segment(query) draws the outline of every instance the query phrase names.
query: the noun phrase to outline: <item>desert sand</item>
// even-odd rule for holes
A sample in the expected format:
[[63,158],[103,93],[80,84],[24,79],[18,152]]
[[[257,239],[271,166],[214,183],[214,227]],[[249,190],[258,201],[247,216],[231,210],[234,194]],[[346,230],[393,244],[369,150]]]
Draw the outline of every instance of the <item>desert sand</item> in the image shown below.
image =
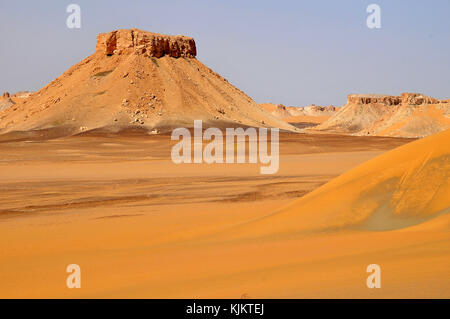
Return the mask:
[[[448,216],[438,210],[449,203],[445,196],[417,211],[420,216],[408,216],[406,224],[399,223],[394,229],[373,227],[362,222],[375,215],[372,206],[355,216],[342,207],[358,201],[358,183],[368,184],[363,190],[377,189],[375,184],[418,169],[439,159],[438,168],[448,164],[448,148],[433,148],[449,137],[447,133],[436,138],[411,142],[407,139],[326,135],[307,135],[283,133],[280,138],[280,171],[274,176],[261,176],[256,164],[232,165],[175,165],[169,158],[169,135],[103,135],[87,134],[46,141],[16,141],[0,143],[1,164],[0,243],[0,297],[88,297],[204,298],[209,297],[293,298],[328,297],[448,297],[449,238]],[[373,262],[382,266],[382,289],[367,289],[365,267]],[[82,289],[66,288],[66,266],[73,263],[80,265],[82,272]],[[390,163],[400,169],[384,170],[384,176],[369,182]],[[419,223],[409,223],[416,217],[422,218]],[[408,175],[404,175],[405,183],[411,183]],[[442,191],[448,190],[448,184],[443,184]],[[387,189],[395,195],[396,187]],[[319,204],[314,200],[321,193]],[[406,143],[403,147],[384,153]],[[403,165],[404,156],[410,160]],[[404,213],[401,206],[398,215]]]
[[[0,298],[291,298],[450,298],[450,214],[450,130],[444,131],[448,124],[448,103],[417,94],[406,94],[401,97],[349,96],[349,103],[339,111],[334,107],[311,107],[298,108],[269,104],[262,106],[196,59],[197,50],[194,39],[183,36],[169,36],[132,29],[99,34],[95,52],[38,91],[2,95],[0,103]],[[191,127],[194,120],[202,120],[205,127],[280,127],[280,169],[275,175],[260,175],[260,164],[175,164],[171,159],[171,130],[176,127]],[[68,289],[66,268],[70,263],[81,266],[82,289]],[[380,264],[382,288],[368,289],[366,266]],[[393,137],[335,135],[329,132],[357,135],[388,135]]]

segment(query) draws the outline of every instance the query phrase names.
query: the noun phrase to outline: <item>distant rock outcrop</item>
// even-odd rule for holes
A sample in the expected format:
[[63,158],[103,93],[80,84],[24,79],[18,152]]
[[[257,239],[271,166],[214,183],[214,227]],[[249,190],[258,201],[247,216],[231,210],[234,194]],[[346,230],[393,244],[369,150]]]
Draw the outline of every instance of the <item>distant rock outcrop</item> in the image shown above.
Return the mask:
[[423,95],[419,93],[402,93],[401,96],[381,95],[374,95],[352,94],[348,95],[347,104],[377,104],[389,106],[402,104],[403,105],[414,105],[433,104],[437,104],[441,103],[441,100]]
[[327,120],[339,110],[339,108],[332,105],[326,106],[320,106],[313,104],[307,106],[301,107],[286,106],[282,104],[263,103],[265,104],[260,104],[262,108],[269,112],[276,117],[301,129],[317,125]]
[[328,116],[332,115],[337,112],[338,108],[332,105],[327,106],[323,106],[312,105],[304,107],[303,106],[304,113],[308,115],[315,116],[313,115],[320,116]]
[[402,101],[401,97],[397,96],[383,95],[376,95],[350,94],[347,98],[347,104],[379,104],[388,106],[393,105],[397,105],[401,103]]
[[330,116],[336,113],[340,109],[332,105],[328,106],[319,106],[312,104],[307,106],[301,107],[285,106],[281,104],[276,105],[271,103],[265,103],[260,105],[267,111],[268,111],[278,118],[283,119],[290,117],[301,116]]
[[14,98],[22,98],[22,99],[30,97],[30,95],[34,92],[26,91],[20,91],[15,93],[11,96]]
[[313,129],[316,130],[357,135],[393,136],[404,137],[421,137],[433,134],[444,130],[450,128],[450,104],[448,100],[441,100],[418,93],[402,93],[401,96],[352,94],[348,96],[347,103],[337,114]]

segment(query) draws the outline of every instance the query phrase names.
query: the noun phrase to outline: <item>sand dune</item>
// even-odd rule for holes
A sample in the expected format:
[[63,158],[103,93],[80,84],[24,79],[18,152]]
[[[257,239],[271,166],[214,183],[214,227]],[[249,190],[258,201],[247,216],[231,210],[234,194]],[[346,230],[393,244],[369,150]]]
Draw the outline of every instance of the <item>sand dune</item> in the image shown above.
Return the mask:
[[440,215],[450,213],[450,129],[427,138],[422,139],[393,150],[365,163],[335,179],[295,202],[260,220],[243,227],[242,232],[246,236],[284,233],[289,234],[344,230],[351,229],[385,231],[404,228],[421,223]]

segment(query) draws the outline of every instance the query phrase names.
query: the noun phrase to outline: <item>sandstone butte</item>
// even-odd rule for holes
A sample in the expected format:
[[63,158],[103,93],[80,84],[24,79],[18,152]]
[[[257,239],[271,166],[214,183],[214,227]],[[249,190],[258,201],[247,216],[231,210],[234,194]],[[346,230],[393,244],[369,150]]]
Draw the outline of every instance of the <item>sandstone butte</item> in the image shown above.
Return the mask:
[[339,112],[325,122],[311,130],[316,132],[320,131],[359,135],[390,136],[415,138],[427,136],[450,128],[450,100],[441,100],[417,93],[402,93],[401,96],[381,95],[372,94],[368,95],[360,94],[349,94],[347,100],[347,104],[343,106]]
[[158,58],[165,56],[165,55],[176,58],[183,57],[195,58],[197,54],[195,42],[193,38],[180,35],[176,36],[171,36],[131,29],[132,30],[120,30],[99,34],[97,38],[97,42],[96,51],[106,55],[138,53]]
[[168,131],[176,127],[192,127],[194,119],[203,120],[204,127],[210,126],[219,127],[249,126],[260,127],[275,127],[289,131],[296,131],[297,129],[265,111],[247,95],[232,85],[224,78],[196,59],[197,49],[193,38],[182,36],[171,36],[153,33],[137,29],[127,29],[98,34],[96,52],[70,68],[46,86],[34,93],[12,96],[14,107],[6,104],[0,114],[0,133],[40,132],[56,136],[72,135],[87,131],[97,131],[118,132],[131,129],[152,132]]

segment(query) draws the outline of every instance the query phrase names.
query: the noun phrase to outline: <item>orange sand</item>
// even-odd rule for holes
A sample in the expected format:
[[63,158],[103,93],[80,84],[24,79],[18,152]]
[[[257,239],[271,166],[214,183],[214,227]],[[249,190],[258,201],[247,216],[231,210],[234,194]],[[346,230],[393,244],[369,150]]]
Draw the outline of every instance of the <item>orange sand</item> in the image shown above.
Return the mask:
[[[106,138],[83,136],[44,142],[0,143],[0,185],[3,195],[0,201],[0,297],[83,297],[87,298],[110,297],[238,298],[245,294],[254,298],[306,298],[319,297],[356,298],[419,297],[449,298],[450,235],[449,231],[449,131],[413,142],[375,158],[373,157],[406,141],[393,139],[282,134],[280,170],[275,176],[260,176],[258,165],[174,165],[167,159],[166,136],[139,138]],[[66,288],[66,266],[72,263],[80,265],[82,272],[82,289]],[[368,289],[366,267],[373,262],[381,266],[382,289]],[[318,188],[323,183],[348,170],[345,174]],[[293,198],[317,189],[290,204]]]

